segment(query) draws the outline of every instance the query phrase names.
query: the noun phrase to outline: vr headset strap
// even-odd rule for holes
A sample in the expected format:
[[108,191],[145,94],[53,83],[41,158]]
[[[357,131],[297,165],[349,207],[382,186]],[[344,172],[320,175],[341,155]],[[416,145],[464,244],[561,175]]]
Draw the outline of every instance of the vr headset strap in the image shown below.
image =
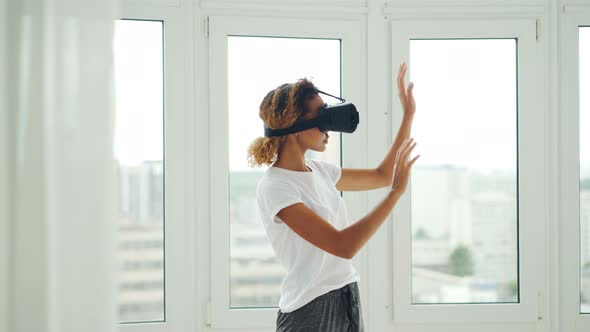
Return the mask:
[[317,92],[331,97],[339,100],[342,102],[346,102],[346,100],[344,99],[333,95],[322,91],[321,90],[317,90]]
[[264,129],[264,133],[266,137],[283,136],[295,133],[304,131],[318,126],[321,121],[321,117],[319,117],[314,119],[297,123],[292,126],[287,128],[271,129],[265,126]]

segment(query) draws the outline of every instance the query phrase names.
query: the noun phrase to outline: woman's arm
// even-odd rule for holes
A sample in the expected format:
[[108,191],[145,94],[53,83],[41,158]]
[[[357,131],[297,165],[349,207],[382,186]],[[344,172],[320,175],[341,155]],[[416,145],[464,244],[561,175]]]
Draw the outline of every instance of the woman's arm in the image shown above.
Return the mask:
[[397,190],[392,190],[371,212],[357,222],[345,229],[339,231],[303,203],[298,203],[283,209],[276,215],[282,220],[297,234],[315,246],[333,255],[347,259],[352,259],[356,254],[380,227],[401,196],[401,192]]
[[401,63],[397,79],[398,85],[398,92],[404,113],[402,122],[395,139],[386,156],[377,168],[373,169],[357,169],[343,168],[340,178],[336,186],[339,191],[350,191],[369,190],[384,187],[390,185],[392,180],[394,159],[402,143],[410,136],[413,119],[416,107],[413,95],[413,83],[411,83],[406,90],[405,85],[405,76],[407,72],[407,67],[405,63]]
[[411,160],[408,160],[412,150],[416,146],[410,138],[404,142],[399,151],[395,161],[392,189],[384,199],[368,214],[352,225],[342,230],[338,230],[302,203],[292,205],[281,210],[277,215],[282,220],[294,231],[304,239],[321,249],[334,255],[350,260],[368,241],[383,223],[406,189],[411,168],[419,156]]

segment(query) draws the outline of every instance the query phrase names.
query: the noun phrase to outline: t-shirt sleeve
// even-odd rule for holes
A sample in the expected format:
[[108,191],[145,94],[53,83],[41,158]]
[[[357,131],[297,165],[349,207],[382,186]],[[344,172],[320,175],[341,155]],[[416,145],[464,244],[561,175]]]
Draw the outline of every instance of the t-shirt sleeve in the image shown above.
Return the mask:
[[338,182],[341,176],[341,171],[342,173],[341,167],[337,164],[332,162],[321,160],[315,160],[317,165],[319,165],[328,176],[331,181],[335,186],[337,182]]
[[282,223],[279,218],[275,218],[276,214],[287,207],[297,203],[303,202],[300,192],[290,183],[282,181],[277,181],[273,182],[269,181],[261,181],[257,187],[257,193],[256,191],[258,205],[261,216],[264,222],[273,221],[277,223]]

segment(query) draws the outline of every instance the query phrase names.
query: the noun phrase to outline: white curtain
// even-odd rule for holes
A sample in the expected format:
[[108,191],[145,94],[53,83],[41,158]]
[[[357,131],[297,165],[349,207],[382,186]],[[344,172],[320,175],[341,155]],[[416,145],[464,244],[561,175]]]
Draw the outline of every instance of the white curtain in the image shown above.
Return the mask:
[[110,332],[116,330],[115,262],[114,257],[116,229],[114,186],[113,130],[114,126],[113,37],[118,0],[0,0],[1,41],[0,46],[0,159],[0,299],[0,330],[8,332]]

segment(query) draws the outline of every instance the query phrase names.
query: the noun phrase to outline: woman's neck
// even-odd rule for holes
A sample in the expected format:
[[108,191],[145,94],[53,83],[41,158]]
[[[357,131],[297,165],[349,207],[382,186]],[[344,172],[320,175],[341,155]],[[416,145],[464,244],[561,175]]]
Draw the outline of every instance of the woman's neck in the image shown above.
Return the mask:
[[286,142],[287,144],[283,145],[279,153],[277,160],[273,165],[282,168],[294,171],[305,172],[309,172],[309,170],[305,163],[305,151],[301,151],[298,146],[295,146]]

